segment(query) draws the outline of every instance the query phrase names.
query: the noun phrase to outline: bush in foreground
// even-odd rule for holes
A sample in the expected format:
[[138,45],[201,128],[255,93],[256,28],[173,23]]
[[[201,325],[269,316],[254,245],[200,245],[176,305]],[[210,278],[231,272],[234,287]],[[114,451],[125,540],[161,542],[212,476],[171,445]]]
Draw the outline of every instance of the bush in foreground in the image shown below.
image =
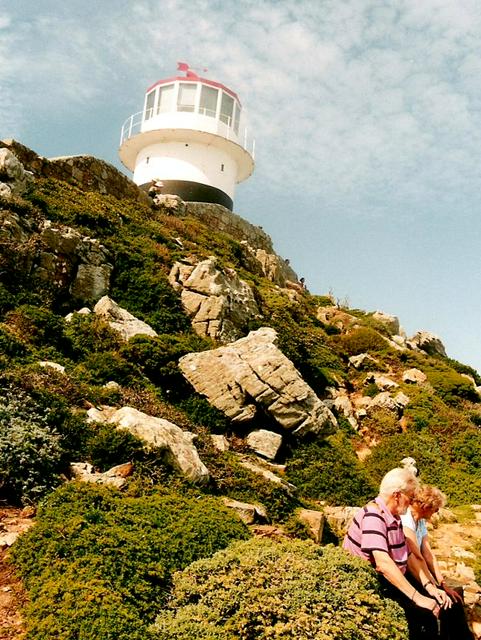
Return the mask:
[[381,597],[375,573],[366,562],[351,557],[342,550],[332,547],[321,547],[306,541],[277,542],[264,539],[254,539],[247,542],[236,543],[208,560],[201,560],[174,576],[173,596],[168,610],[162,611],[151,629],[154,640],[289,640],[407,640],[407,626],[402,611],[393,601]]
[[171,573],[186,566],[195,560],[211,555],[234,540],[248,538],[246,526],[216,499],[206,497],[188,498],[173,493],[155,494],[138,498],[124,496],[119,491],[95,485],[69,483],[51,494],[39,510],[36,525],[19,539],[12,552],[13,560],[28,589],[30,602],[26,610],[29,640],[44,640],[54,638],[65,640],[140,640],[146,637],[146,628],[165,601],[170,584]]
[[40,415],[32,401],[26,396],[8,396],[0,401],[0,497],[12,503],[23,503],[36,501],[59,484],[63,463],[63,452],[60,436],[48,426],[45,416]]

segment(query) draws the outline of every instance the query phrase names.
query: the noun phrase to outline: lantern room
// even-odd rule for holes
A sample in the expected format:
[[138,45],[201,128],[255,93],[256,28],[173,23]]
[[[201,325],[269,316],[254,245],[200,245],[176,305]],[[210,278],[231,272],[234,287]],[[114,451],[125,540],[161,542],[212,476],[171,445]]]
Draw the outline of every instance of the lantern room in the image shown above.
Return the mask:
[[236,93],[222,84],[199,76],[183,63],[179,63],[179,68],[186,71],[186,77],[178,76],[158,81],[147,89],[144,100],[143,110],[129,117],[122,127],[119,153],[121,161],[133,174],[133,179],[139,186],[148,186],[153,179],[163,182],[163,192],[179,195],[183,200],[218,203],[232,210],[235,186],[250,176],[254,168],[254,141],[249,137],[243,116],[241,103]]

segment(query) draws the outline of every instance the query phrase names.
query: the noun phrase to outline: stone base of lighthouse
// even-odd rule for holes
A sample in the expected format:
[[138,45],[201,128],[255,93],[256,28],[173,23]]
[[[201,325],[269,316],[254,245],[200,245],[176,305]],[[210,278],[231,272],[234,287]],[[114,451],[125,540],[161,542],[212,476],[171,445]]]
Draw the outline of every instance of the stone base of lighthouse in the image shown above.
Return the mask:
[[[233,209],[233,200],[222,190],[212,186],[196,182],[184,180],[166,180],[162,180],[164,187],[162,190],[162,194],[170,194],[177,195],[183,200],[187,202],[202,202],[206,203],[219,204],[232,211]],[[148,190],[151,182],[140,185],[143,189]]]

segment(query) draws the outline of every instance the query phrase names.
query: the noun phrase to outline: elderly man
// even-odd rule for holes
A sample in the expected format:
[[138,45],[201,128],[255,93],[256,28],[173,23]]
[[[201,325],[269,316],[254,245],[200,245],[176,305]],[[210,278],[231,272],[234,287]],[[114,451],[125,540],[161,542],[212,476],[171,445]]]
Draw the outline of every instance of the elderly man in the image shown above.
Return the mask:
[[[343,547],[352,554],[369,561],[381,575],[381,581],[387,590],[387,595],[398,602],[405,611],[408,624],[410,640],[430,640],[439,637],[437,620],[441,606],[449,607],[451,603],[432,583],[424,571],[419,559],[413,554],[409,553],[400,518],[405,513],[413,498],[419,482],[409,469],[396,468],[388,472],[381,481],[378,497],[359,511],[354,518],[344,540]],[[410,573],[418,582],[409,582]],[[414,585],[424,585],[421,590]]]

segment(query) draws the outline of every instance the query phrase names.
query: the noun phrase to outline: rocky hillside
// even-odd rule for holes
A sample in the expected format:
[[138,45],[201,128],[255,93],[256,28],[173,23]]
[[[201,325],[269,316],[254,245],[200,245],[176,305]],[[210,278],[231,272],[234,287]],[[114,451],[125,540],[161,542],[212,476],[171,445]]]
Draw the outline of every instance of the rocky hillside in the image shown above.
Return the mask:
[[[345,308],[329,296],[307,292],[289,265],[275,253],[267,233],[220,206],[185,202],[168,195],[154,203],[130,181],[104,162],[88,157],[45,159],[12,140],[0,144],[0,498],[9,505],[41,503],[37,524],[14,546],[13,558],[33,598],[27,616],[30,637],[94,638],[171,637],[315,638],[331,631],[331,637],[405,638],[404,624],[396,607],[375,600],[357,608],[353,616],[367,626],[359,637],[331,629],[332,617],[316,614],[316,632],[305,631],[315,623],[310,618],[294,632],[289,626],[302,610],[302,597],[295,597],[278,620],[256,603],[227,630],[202,615],[186,635],[173,635],[187,602],[180,597],[177,613],[161,614],[175,573],[255,531],[336,542],[340,506],[358,505],[373,496],[382,474],[408,456],[416,458],[423,480],[437,485],[448,494],[451,506],[478,503],[481,492],[481,378],[476,371],[448,357],[440,338],[421,330],[409,338],[391,314]],[[357,588],[373,589],[365,570],[336,551],[313,551],[307,542],[286,542],[274,552],[251,542],[240,542],[213,564],[249,557],[243,580],[270,552],[282,565],[290,554],[309,576],[346,572]],[[75,623],[68,602],[83,601]],[[332,584],[319,592],[335,600]],[[121,551],[130,554],[128,562],[120,561]],[[86,584],[94,595],[85,601]],[[286,567],[285,581],[294,578]]]

